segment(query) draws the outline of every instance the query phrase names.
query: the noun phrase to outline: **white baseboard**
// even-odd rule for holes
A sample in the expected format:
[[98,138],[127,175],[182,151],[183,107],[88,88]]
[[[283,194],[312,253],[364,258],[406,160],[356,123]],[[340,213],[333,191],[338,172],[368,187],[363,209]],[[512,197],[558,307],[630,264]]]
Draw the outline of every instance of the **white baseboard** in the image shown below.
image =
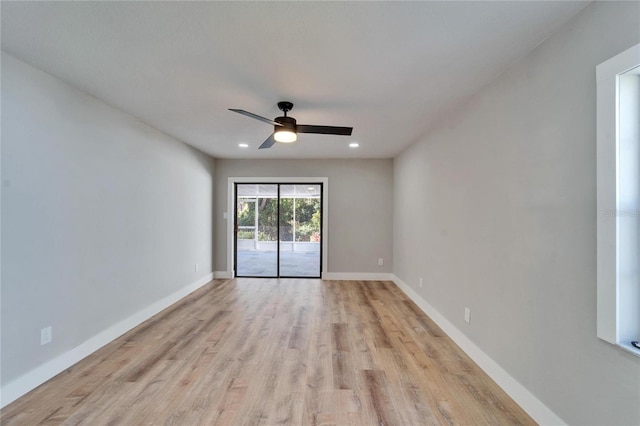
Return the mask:
[[471,340],[410,287],[396,276],[392,274],[392,279],[401,290],[423,311],[486,373],[517,403],[540,425],[566,425],[564,421],[507,372],[497,363],[477,346]]
[[[392,281],[394,276],[393,274],[389,273],[339,273],[327,272],[322,274],[322,280],[336,280],[359,281]],[[233,273],[226,271],[214,271],[214,278],[219,279],[233,279]]]
[[228,271],[214,271],[213,276],[216,279],[232,279],[233,277],[233,273]]
[[210,273],[193,283],[158,301],[92,337],[78,346],[35,368],[0,389],[0,409],[53,377],[140,324],[178,301],[209,282],[213,279],[214,273]]
[[389,273],[335,273],[327,272],[322,275],[322,280],[336,280],[359,281],[393,281],[393,274]]

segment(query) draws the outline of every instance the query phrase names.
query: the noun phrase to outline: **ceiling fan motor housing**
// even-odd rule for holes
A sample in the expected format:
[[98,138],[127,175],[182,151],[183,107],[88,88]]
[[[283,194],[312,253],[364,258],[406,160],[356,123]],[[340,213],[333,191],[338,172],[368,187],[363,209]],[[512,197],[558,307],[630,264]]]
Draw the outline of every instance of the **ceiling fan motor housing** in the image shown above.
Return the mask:
[[295,133],[296,133],[296,120],[292,117],[283,116],[279,117],[277,117],[274,121],[281,124],[281,126],[274,126],[274,131],[283,130],[283,128],[291,131]]

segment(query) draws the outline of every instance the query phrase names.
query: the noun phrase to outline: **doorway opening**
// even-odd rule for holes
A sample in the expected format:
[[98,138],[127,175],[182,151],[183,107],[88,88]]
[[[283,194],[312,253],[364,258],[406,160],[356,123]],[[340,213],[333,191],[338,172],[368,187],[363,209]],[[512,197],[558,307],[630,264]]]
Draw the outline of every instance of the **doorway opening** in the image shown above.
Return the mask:
[[303,278],[321,278],[322,266],[323,184],[318,182],[272,183],[236,183],[234,190],[235,197],[234,228],[234,272],[237,277]]

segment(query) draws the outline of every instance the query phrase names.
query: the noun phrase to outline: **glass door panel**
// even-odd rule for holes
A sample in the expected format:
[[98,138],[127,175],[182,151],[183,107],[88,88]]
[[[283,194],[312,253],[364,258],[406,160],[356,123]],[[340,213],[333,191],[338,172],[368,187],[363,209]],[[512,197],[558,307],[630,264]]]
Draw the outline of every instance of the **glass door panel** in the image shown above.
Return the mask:
[[280,277],[321,277],[321,271],[321,184],[297,184],[295,185],[281,185],[280,196]]
[[278,272],[277,230],[278,202],[277,185],[249,184],[236,184],[236,262],[236,276],[243,277],[278,277]]

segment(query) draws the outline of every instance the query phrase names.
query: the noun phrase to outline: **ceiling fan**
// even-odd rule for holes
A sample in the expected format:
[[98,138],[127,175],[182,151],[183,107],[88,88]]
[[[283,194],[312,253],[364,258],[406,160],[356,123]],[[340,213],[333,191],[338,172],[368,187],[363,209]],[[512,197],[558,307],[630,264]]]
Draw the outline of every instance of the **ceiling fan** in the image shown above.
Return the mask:
[[297,124],[295,118],[287,116],[287,112],[291,111],[293,107],[293,103],[284,101],[277,103],[278,108],[284,112],[284,116],[277,117],[273,120],[252,113],[241,109],[228,109],[231,111],[274,125],[274,132],[260,145],[259,149],[271,148],[276,142],[289,143],[297,141],[297,133],[308,133],[351,136],[353,128],[349,127],[306,125]]

